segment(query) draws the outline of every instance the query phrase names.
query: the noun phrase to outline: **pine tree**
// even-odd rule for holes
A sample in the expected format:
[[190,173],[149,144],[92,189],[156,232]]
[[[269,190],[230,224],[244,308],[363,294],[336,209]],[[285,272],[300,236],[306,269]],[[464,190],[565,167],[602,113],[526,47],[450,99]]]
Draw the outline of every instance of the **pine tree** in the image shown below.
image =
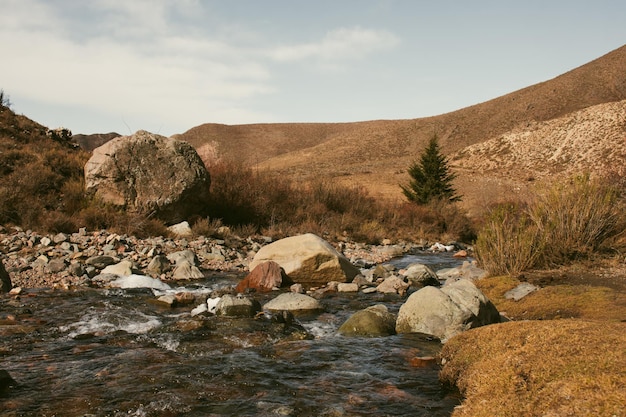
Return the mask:
[[452,186],[452,182],[457,176],[449,170],[447,159],[441,154],[438,143],[438,139],[435,134],[429,142],[428,146],[421,155],[419,161],[414,162],[410,167],[408,171],[411,179],[408,185],[401,185],[404,194],[409,201],[419,204],[427,204],[432,201],[437,199],[444,200],[451,202],[460,201],[461,197],[456,195],[456,191]]

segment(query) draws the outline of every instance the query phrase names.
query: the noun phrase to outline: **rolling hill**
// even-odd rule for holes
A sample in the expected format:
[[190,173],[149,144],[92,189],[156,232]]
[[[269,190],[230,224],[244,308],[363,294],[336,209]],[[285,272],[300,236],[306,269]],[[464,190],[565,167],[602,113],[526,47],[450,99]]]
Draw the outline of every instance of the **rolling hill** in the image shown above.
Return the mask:
[[[376,197],[402,199],[399,184],[409,180],[405,170],[412,161],[418,157],[428,139],[435,133],[439,136],[442,149],[449,157],[454,168],[459,170],[458,189],[465,196],[464,204],[470,209],[525,189],[531,179],[544,177],[533,172],[544,170],[546,164],[566,173],[587,169],[606,169],[606,164],[596,163],[616,150],[614,161],[623,160],[623,154],[614,147],[624,135],[624,124],[619,117],[624,107],[593,107],[626,100],[626,45],[595,60],[552,79],[479,104],[434,117],[400,120],[383,120],[348,123],[298,123],[238,125],[202,124],[178,136],[196,147],[210,165],[215,158],[235,159],[251,166],[277,171],[298,180],[316,177],[333,178],[343,183],[365,185]],[[541,152],[525,153],[522,149],[544,146],[538,135],[555,142]],[[515,156],[515,171],[511,171],[513,162],[507,159],[503,141],[508,141],[507,145]],[[601,127],[607,117],[616,122],[608,136]],[[585,158],[578,158],[576,164],[568,165],[566,156],[584,152]],[[577,123],[590,117],[598,117],[597,122]],[[602,148],[601,152],[589,151],[591,145]],[[582,114],[577,112],[592,107],[596,110]],[[565,130],[565,134],[552,133],[552,129]],[[569,140],[572,134],[585,139]],[[605,112],[617,112],[614,116],[603,116]],[[560,163],[551,164],[556,157]],[[525,139],[533,141],[531,146]]]

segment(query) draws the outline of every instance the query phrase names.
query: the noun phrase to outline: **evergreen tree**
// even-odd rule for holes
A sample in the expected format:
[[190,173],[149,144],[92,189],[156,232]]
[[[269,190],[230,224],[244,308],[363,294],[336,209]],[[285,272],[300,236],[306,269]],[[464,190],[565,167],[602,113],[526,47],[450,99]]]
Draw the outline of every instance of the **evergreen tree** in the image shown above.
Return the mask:
[[452,182],[457,176],[449,170],[447,159],[440,152],[437,135],[434,135],[429,142],[428,146],[421,155],[419,161],[414,162],[410,167],[408,171],[411,179],[408,185],[401,185],[404,194],[409,201],[419,204],[426,204],[436,199],[446,200],[451,202],[460,201],[461,197],[456,195],[456,191],[452,186]]

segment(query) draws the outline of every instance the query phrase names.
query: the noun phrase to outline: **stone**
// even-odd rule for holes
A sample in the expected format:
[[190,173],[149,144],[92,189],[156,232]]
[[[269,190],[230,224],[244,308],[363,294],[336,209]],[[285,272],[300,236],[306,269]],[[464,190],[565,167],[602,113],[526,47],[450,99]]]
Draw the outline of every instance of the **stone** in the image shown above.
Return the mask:
[[327,283],[331,281],[346,282],[351,281],[356,275],[360,273],[359,269],[352,265],[347,258],[334,249],[330,244],[314,234],[308,234],[285,238],[262,247],[256,254],[250,265],[251,270],[261,263],[271,260],[279,264],[290,278],[296,283],[301,283],[305,285],[317,285]]
[[322,306],[318,300],[305,294],[293,293],[284,293],[271,300],[263,306],[263,310],[274,311],[284,311],[282,310],[290,311],[294,313],[305,312],[314,312],[323,310]]
[[138,131],[134,135],[118,137],[93,150],[92,155],[84,167],[86,192],[99,198],[106,203],[122,207],[132,212],[149,213],[169,224],[179,223],[189,217],[202,211],[208,199],[210,183],[210,176],[204,164],[194,148],[187,142],[154,134],[146,131]]
[[356,312],[343,323],[338,330],[338,333],[347,336],[357,336],[376,337],[389,336],[395,334],[395,330],[396,316],[390,313],[385,305],[378,304]]
[[429,285],[435,286],[439,286],[440,284],[437,274],[429,267],[427,265],[416,263],[409,265],[404,273],[404,275],[413,286],[421,287]]
[[527,282],[523,282],[516,287],[506,292],[503,296],[507,299],[513,299],[514,301],[518,301],[526,296],[539,289],[539,288]]
[[166,305],[170,307],[173,307],[177,305],[177,301],[175,296],[170,294],[166,294],[157,298],[157,301],[162,304]]
[[194,266],[198,266],[198,259],[196,255],[193,251],[188,249],[180,251],[174,252],[167,255],[167,259],[174,264],[178,264],[184,261]]
[[0,263],[0,293],[6,293],[10,291],[13,287],[12,288],[12,283],[9,275],[4,266],[3,262],[1,260]]
[[305,292],[302,284],[293,284],[290,286],[290,290],[291,292],[303,294]]
[[133,262],[129,260],[123,260],[116,264],[106,266],[100,273],[107,274],[112,274],[117,275],[121,277],[126,276],[133,274]]
[[62,233],[58,233],[52,238],[53,242],[57,244],[67,241],[69,238],[66,234]]
[[115,263],[119,262],[119,259],[111,256],[105,255],[95,256],[88,258],[84,264],[91,265],[99,269],[102,269],[109,265],[115,264]]
[[115,280],[110,282],[109,284],[111,287],[127,289],[130,288],[148,288],[160,290],[168,290],[172,288],[169,285],[157,279],[146,276],[133,274],[128,276],[120,277]]
[[103,287],[107,286],[112,282],[120,278],[118,275],[104,273],[106,274],[98,274],[92,277],[91,279],[91,283],[101,287]]
[[175,235],[180,237],[185,236],[192,236],[193,234],[192,230],[188,222],[184,221],[177,224],[169,226],[168,230]]
[[404,296],[410,285],[402,279],[396,276],[392,276],[387,278],[375,288],[379,293],[387,293],[385,294],[393,293],[401,295],[399,296]]
[[360,286],[356,283],[338,283],[337,287],[337,291],[341,293],[356,292],[358,292]]
[[164,255],[157,255],[152,258],[150,262],[146,268],[146,272],[156,276],[159,276],[164,273],[171,269],[171,263],[168,258]]
[[172,277],[175,280],[181,280],[200,279],[204,278],[204,274],[200,270],[200,269],[192,264],[186,260],[181,260],[183,261],[178,262],[176,267],[173,272]]
[[65,270],[67,265],[65,259],[59,258],[54,258],[47,263],[46,268],[47,272],[52,273],[58,273]]
[[246,297],[236,296],[229,294],[225,294],[221,298],[216,307],[216,315],[236,317],[252,317],[262,310],[259,302],[255,300]]
[[196,300],[196,298],[194,294],[190,292],[184,291],[183,292],[179,292],[174,295],[176,300],[177,305],[189,305],[193,304]]
[[453,282],[457,280],[462,279],[476,280],[481,279],[487,276],[489,274],[484,270],[477,266],[475,261],[470,262],[465,260],[462,265],[458,267],[439,270],[436,273],[440,279],[447,281]]
[[217,306],[221,300],[221,297],[215,297],[213,298],[208,298],[205,304],[207,307],[207,311],[213,314],[216,314],[217,308]]
[[435,336],[444,342],[455,335],[468,329],[500,322],[500,315],[496,308],[470,280],[462,279],[440,289],[432,286],[425,287],[412,294],[400,308],[396,323],[396,332],[401,333],[423,333]]
[[277,263],[273,261],[268,261],[257,265],[236,287],[235,290],[240,293],[244,292],[247,289],[253,289],[262,292],[268,292],[286,285],[290,285],[291,281],[286,274],[283,268]]

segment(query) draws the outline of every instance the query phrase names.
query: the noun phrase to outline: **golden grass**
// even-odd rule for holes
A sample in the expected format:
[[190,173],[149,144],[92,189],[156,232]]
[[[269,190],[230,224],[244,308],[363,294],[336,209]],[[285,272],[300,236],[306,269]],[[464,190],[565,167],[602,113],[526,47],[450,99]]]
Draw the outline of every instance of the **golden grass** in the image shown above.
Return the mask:
[[542,288],[518,301],[504,298],[506,292],[520,284],[518,280],[509,276],[484,278],[476,284],[490,300],[495,304],[499,311],[503,313],[512,320],[541,320],[565,318],[579,318],[610,321],[626,321],[626,293],[602,286],[576,285],[556,285]]
[[483,327],[466,332],[448,341],[441,352],[441,359],[446,363],[441,373],[442,380],[457,385],[466,398],[462,405],[454,411],[453,417],[470,416],[625,416],[626,392],[626,323],[574,320],[564,320],[511,322]]
[[[584,271],[582,265],[554,273],[557,284],[544,287],[518,301],[506,299],[504,293],[520,284],[520,280],[507,276],[491,277],[478,280],[477,285],[502,313],[514,321],[479,328],[461,334],[449,340],[443,348],[440,357],[444,365],[440,375],[443,382],[456,385],[465,397],[463,404],[454,411],[453,417],[470,416],[626,416],[626,292],[619,272],[614,272],[610,281],[594,270]],[[575,284],[573,277],[578,277]]]

